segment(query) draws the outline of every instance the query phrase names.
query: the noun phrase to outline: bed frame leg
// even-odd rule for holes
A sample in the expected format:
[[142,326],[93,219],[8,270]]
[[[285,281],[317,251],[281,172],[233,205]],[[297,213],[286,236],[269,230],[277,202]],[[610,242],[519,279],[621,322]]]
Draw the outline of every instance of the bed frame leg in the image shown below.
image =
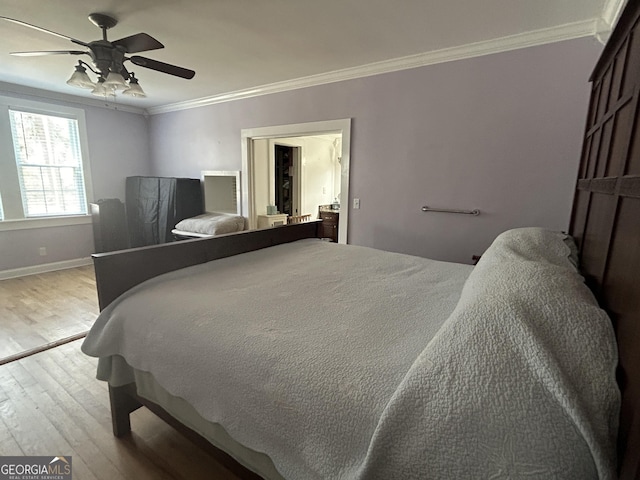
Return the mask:
[[130,413],[141,407],[143,405],[129,393],[130,385],[118,387],[113,387],[109,384],[109,392],[111,411],[113,434],[117,437],[121,437],[127,434],[131,431],[130,417]]

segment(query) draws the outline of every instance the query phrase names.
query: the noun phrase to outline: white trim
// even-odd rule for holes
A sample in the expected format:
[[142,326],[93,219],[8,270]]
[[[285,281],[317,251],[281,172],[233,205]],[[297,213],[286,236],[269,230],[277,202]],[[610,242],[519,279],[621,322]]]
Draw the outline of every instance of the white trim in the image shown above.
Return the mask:
[[47,217],[16,219],[8,219],[0,222],[0,232],[4,231],[8,231],[45,228],[77,225],[92,224],[92,215],[79,215],[77,216]]
[[608,25],[611,30],[619,18],[626,0],[606,0],[602,10],[601,19]]
[[625,0],[606,0],[600,17],[597,22],[595,36],[603,45],[607,42],[614,27],[617,22],[625,4]]
[[247,212],[245,216],[249,219],[249,228],[256,228],[255,215],[252,196],[253,190],[248,185],[254,180],[250,167],[250,160],[253,156],[252,149],[252,140],[264,138],[280,138],[310,136],[321,134],[336,133],[342,135],[341,172],[341,201],[340,220],[338,230],[338,242],[346,244],[348,239],[349,195],[350,152],[351,118],[313,122],[298,124],[271,126],[241,130],[242,180],[242,196],[243,212]]
[[449,48],[377,62],[365,65],[274,83],[193,100],[148,108],[148,113],[154,115],[232,101],[347,80],[436,64],[465,59],[539,45],[595,35],[598,22],[592,19],[540,30]]
[[[90,213],[90,203],[94,201],[93,196],[93,182],[91,170],[86,115],[84,109],[51,103],[45,103],[17,97],[11,97],[0,95],[0,106],[4,109],[12,109],[39,114],[64,117],[75,120],[78,128],[78,138],[82,161],[82,171],[86,208],[86,212]],[[10,222],[17,217],[24,216],[24,201],[21,192],[19,197],[14,193],[5,198],[3,202],[4,213]],[[0,135],[7,136],[6,142],[11,142],[11,156],[14,160],[11,165],[15,165],[15,152],[13,148],[15,141],[12,136],[11,131],[7,132],[2,131]],[[11,177],[8,177],[9,182],[18,185],[18,171],[15,169],[8,171],[17,176],[11,181]],[[2,173],[7,174],[5,167]]]
[[66,269],[89,265],[91,265],[92,261],[91,257],[84,257],[86,258],[81,258],[44,264],[37,265],[8,270],[0,271],[0,280],[8,279],[37,274]]

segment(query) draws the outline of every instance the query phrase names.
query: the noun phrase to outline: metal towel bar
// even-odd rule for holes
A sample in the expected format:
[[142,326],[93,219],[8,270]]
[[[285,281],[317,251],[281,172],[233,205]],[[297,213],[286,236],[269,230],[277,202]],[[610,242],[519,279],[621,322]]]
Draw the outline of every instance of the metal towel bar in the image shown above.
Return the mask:
[[480,210],[477,209],[469,210],[444,209],[432,208],[428,206],[424,206],[420,209],[424,212],[438,212],[451,213],[462,214],[473,215],[475,216],[480,215]]

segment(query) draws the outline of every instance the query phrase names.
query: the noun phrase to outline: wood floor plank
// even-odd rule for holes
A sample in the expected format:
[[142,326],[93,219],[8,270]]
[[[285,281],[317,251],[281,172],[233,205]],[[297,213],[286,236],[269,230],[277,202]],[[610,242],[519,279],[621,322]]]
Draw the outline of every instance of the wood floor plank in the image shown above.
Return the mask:
[[93,460],[89,458],[84,459],[78,452],[61,432],[60,427],[60,418],[52,414],[48,415],[55,406],[49,395],[42,387],[26,370],[16,363],[9,368],[14,379],[18,383],[9,392],[15,401],[20,403],[16,410],[21,423],[41,437],[41,442],[38,447],[24,453],[31,455],[50,456],[60,455],[73,457],[73,472],[74,478],[97,480],[85,460]]
[[[8,384],[11,388],[7,390],[5,386],[0,385],[0,388],[4,389],[12,405],[12,420],[19,422],[21,435],[17,437],[18,441],[22,441],[20,446],[22,451],[28,455],[52,456],[57,455],[69,455],[72,449],[68,443],[59,433],[52,423],[50,418],[45,415],[41,408],[47,396],[36,382],[29,381],[26,377],[22,379],[20,374],[13,375],[13,381]],[[73,464],[74,478],[92,480],[97,480],[80,457],[77,456]],[[12,431],[16,430],[15,422],[11,427]],[[28,437],[27,449],[24,441]]]
[[[107,384],[96,379],[97,359],[86,356],[80,351],[81,339],[4,365],[0,365],[0,455],[71,455],[73,459],[73,479],[82,480],[241,480],[219,461],[143,407],[132,414],[133,433],[120,439],[113,437]],[[0,359],[33,347],[36,342],[52,342],[90,328],[98,313],[96,292],[92,266],[0,281]]]
[[11,406],[9,402],[9,398],[5,395],[3,399],[0,399],[0,456],[19,456],[24,455],[24,452],[13,436],[8,425],[4,420],[5,416],[8,416],[11,412]]
[[[23,456],[25,453],[21,450],[19,446],[13,438],[14,437],[7,437],[0,440],[0,456]],[[0,428],[3,428],[4,424],[0,422]]]
[[60,387],[48,378],[45,372],[38,368],[31,362],[28,371],[20,364],[16,368],[21,370],[23,376],[31,375],[44,390],[38,400],[38,407],[60,434],[69,444],[74,453],[74,471],[80,459],[94,475],[107,475],[113,479],[124,478],[113,463],[105,456],[83,429],[79,428],[75,420],[69,413],[69,409],[64,408],[60,405],[58,396],[54,392]]
[[96,402],[87,395],[85,390],[69,375],[59,371],[54,362],[46,363],[53,368],[46,369],[46,374],[51,376],[51,380],[48,384],[56,383],[60,386],[52,393],[60,404],[73,416],[76,426],[85,432],[89,437],[112,463],[118,465],[123,474],[124,478],[139,479],[166,479],[170,478],[144,457],[135,454],[128,449],[112,435],[110,417],[108,410],[104,408],[96,407]]
[[84,266],[65,270],[3,280],[0,281],[0,358],[4,358],[90,329],[98,313],[98,305],[93,266]]
[[[0,409],[1,418],[10,436],[0,436],[0,447],[9,454],[43,455],[70,454],[73,458],[74,478],[94,480],[241,480],[223,465],[146,409],[140,409],[132,415],[133,433],[119,440],[112,435],[110,413],[102,399],[108,396],[105,384],[94,378],[97,360],[86,356],[80,350],[81,341],[77,341],[0,367]],[[65,363],[71,366],[66,370],[62,367]]]

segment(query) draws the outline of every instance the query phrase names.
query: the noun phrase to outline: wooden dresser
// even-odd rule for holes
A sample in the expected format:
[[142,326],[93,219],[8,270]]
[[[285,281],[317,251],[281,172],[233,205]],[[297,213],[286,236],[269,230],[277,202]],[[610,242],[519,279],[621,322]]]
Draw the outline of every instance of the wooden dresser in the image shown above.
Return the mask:
[[322,221],[322,225],[321,232],[322,238],[328,238],[337,243],[338,241],[339,210],[340,209],[332,209],[330,205],[321,205],[319,208],[319,217]]

